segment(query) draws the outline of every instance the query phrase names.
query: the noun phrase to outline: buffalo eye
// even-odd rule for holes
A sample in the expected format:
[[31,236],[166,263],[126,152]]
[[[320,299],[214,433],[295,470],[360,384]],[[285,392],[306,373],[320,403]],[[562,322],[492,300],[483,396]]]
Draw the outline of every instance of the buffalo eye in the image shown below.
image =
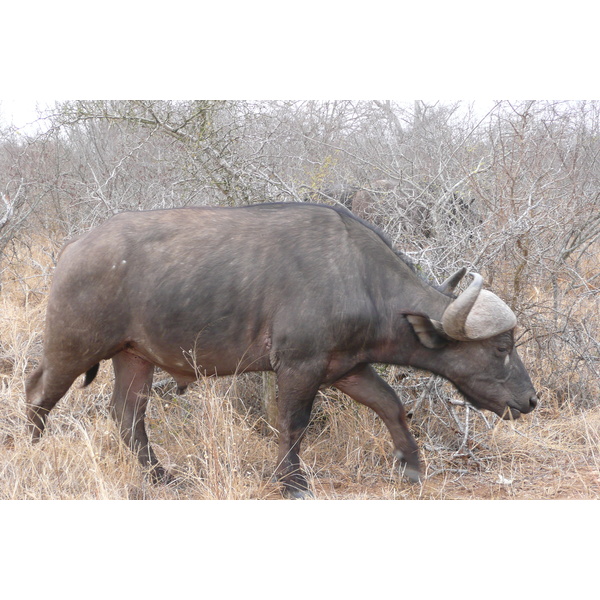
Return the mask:
[[509,348],[506,346],[498,346],[496,349],[498,353],[499,353],[502,355],[506,354],[509,352]]

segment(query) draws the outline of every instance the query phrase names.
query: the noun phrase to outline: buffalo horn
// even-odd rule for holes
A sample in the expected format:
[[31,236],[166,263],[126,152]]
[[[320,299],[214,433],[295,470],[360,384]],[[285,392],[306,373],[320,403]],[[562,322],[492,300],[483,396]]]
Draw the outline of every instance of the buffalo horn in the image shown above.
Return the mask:
[[478,273],[471,273],[473,280],[467,289],[446,308],[442,318],[443,331],[450,337],[457,340],[468,341],[486,339],[513,328],[516,324],[516,317],[511,309],[497,296],[491,292],[483,289],[483,278]]
[[447,294],[451,294],[468,270],[464,267],[446,279],[441,285],[437,286],[437,289],[441,292]]

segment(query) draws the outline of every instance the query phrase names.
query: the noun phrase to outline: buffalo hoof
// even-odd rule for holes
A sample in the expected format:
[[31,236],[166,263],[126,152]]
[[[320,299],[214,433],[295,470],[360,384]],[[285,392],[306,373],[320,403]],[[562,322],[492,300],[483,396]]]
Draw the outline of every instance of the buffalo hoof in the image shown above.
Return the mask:
[[399,461],[399,473],[400,477],[406,477],[410,483],[421,483],[421,472],[418,463],[416,466],[408,463],[404,458],[402,453],[397,450],[394,454]]
[[312,499],[314,496],[304,476],[296,474],[293,478],[287,478],[279,479],[279,482],[282,487],[282,494],[285,499]]
[[271,482],[278,484],[282,487],[281,493],[285,499],[309,499],[314,498],[314,494],[312,492],[304,474],[297,470],[292,473],[278,472],[274,473],[271,477]]
[[401,465],[399,469],[400,475],[406,477],[410,483],[416,484],[421,482],[421,474],[419,470],[414,468],[407,465]]
[[305,500],[314,499],[314,495],[311,490],[305,489],[306,490],[301,490],[297,488],[293,488],[285,487],[283,493],[284,498],[292,500]]
[[176,480],[173,476],[162,467],[160,466],[154,466],[150,471],[150,479],[153,484],[161,485],[165,485],[167,486],[174,483]]

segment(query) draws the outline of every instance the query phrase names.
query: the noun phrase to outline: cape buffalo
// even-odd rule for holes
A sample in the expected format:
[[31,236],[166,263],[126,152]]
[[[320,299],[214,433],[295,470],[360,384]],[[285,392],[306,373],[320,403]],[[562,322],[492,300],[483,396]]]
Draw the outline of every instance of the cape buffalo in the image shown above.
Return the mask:
[[451,381],[473,406],[490,410],[505,418],[516,418],[537,406],[535,390],[514,346],[515,315],[499,297],[482,288],[482,277],[474,273],[471,285],[455,299],[451,293],[465,273],[463,268],[436,289],[421,279],[379,231],[342,208],[300,203],[277,203],[234,208],[201,207],[121,213],[64,246],[55,271],[47,308],[43,358],[26,383],[28,424],[34,441],[42,434],[48,413],[80,374],[86,373],[85,386],[93,380],[101,360],[112,359],[115,381],[110,407],[124,440],[157,480],[166,477],[147,439],[144,418],[155,365],[169,373],[181,388],[201,376],[272,370],[277,374],[279,450],[276,474],[287,497],[300,497],[310,491],[299,464],[300,441],[309,421],[313,401],[320,387],[333,386],[375,411],[386,424],[405,475],[418,481],[420,471],[417,446],[408,429],[404,408],[393,389],[377,375],[370,363],[409,365],[431,371]]

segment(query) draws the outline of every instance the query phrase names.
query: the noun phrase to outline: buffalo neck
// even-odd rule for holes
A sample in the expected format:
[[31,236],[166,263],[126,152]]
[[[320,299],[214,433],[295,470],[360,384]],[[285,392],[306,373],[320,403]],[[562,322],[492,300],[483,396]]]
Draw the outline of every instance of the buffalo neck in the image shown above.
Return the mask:
[[387,298],[378,309],[380,319],[379,338],[373,346],[373,362],[378,362],[427,368],[428,356],[432,352],[422,346],[405,316],[408,313],[424,315],[436,321],[441,321],[444,312],[448,305],[452,302],[452,298],[443,294],[422,280],[412,272],[409,277],[404,276],[394,289],[389,290]]

